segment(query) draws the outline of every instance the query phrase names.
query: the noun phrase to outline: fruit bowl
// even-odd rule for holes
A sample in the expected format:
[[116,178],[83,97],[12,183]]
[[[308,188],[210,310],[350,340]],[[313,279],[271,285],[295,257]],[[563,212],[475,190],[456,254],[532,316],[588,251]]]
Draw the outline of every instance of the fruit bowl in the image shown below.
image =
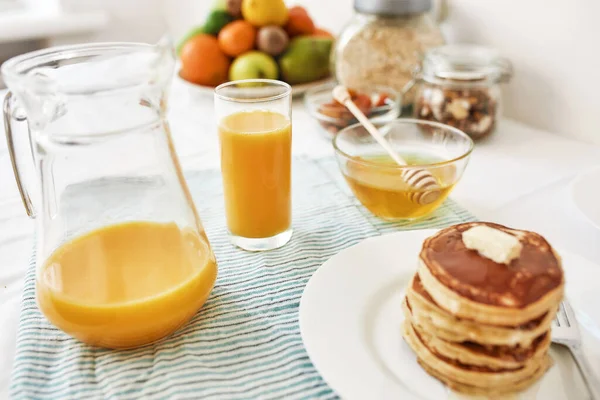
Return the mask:
[[[320,126],[320,132],[330,140],[341,130],[358,122],[346,107],[334,101],[332,91],[336,84],[332,81],[322,85],[316,86],[306,91],[304,99],[305,107],[312,118],[316,120]],[[381,86],[364,86],[351,91],[354,102],[373,123],[385,123],[396,119],[400,115],[401,105],[401,95],[391,87]]]
[[331,74],[330,67],[330,56],[334,41],[334,37],[331,33],[315,24],[307,9],[301,6],[295,5],[288,8],[284,0],[218,0],[213,9],[207,16],[203,25],[194,27],[180,42],[177,48],[180,68],[177,75],[180,81],[194,93],[212,93],[214,87],[226,82],[250,79],[280,79],[293,87],[293,94],[297,95],[318,84],[322,84]]
[[[190,82],[182,78],[178,72],[177,79],[183,86],[187,87],[191,97],[195,98],[200,97],[213,96],[215,87],[211,86],[201,85]],[[323,79],[312,82],[301,84],[291,85],[292,89],[292,97],[300,97],[308,91],[312,89],[332,82],[332,78],[328,77]]]

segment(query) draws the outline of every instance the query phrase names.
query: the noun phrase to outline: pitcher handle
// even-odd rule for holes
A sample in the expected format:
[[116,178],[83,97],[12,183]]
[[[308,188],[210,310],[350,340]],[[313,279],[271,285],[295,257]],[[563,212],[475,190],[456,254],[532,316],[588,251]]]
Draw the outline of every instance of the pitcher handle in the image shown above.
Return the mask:
[[[20,169],[15,150],[15,144],[13,132],[13,111],[16,100],[13,96],[12,92],[9,91],[5,96],[3,105],[4,123],[8,149],[14,174],[21,198],[25,207],[27,214],[30,218],[35,218],[35,211],[29,192],[23,182],[22,167]],[[28,122],[25,115],[14,118],[17,122]],[[31,149],[31,139],[28,128],[27,135],[30,147]]]

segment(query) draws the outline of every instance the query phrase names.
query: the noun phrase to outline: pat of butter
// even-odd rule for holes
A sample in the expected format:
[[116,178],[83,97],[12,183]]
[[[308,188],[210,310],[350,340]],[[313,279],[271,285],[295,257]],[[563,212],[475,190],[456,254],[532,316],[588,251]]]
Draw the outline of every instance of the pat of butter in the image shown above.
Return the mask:
[[479,225],[462,232],[462,239],[465,245],[469,249],[476,250],[482,256],[492,260],[497,263],[508,264],[514,259],[519,257],[522,249],[522,245],[518,238],[503,231],[492,228],[484,225]]

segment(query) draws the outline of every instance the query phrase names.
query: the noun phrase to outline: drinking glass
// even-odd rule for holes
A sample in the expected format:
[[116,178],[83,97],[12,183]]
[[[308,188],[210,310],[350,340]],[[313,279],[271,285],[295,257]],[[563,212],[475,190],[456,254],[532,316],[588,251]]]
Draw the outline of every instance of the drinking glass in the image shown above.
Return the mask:
[[233,244],[248,251],[263,251],[278,248],[286,244],[292,236],[291,217],[291,86],[278,80],[255,79],[228,82],[215,88],[215,107],[220,140],[221,156],[221,169],[223,182],[226,217],[230,238]]

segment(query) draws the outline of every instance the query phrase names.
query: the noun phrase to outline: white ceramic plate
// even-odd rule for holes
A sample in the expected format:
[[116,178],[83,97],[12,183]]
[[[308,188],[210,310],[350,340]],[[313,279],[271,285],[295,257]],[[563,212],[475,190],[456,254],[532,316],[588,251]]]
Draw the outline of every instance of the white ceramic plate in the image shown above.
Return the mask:
[[600,167],[584,172],[577,176],[572,183],[571,188],[571,194],[574,202],[583,215],[596,227],[600,230]]
[[[301,334],[310,359],[328,384],[345,400],[384,399],[429,399],[434,400],[460,398],[426,374],[417,363],[413,353],[403,340],[401,334],[402,311],[401,306],[404,290],[416,268],[416,258],[424,238],[436,232],[430,230],[403,232],[368,239],[337,254],[320,267],[307,284],[301,300],[299,315]],[[582,325],[585,349],[591,365],[600,366],[600,267],[576,255],[560,251],[566,272],[567,293]],[[556,363],[536,385],[515,399],[534,399],[555,400],[588,398],[583,382],[568,352],[563,347],[552,345],[551,353]]]
[[[200,96],[204,97],[209,96],[213,96],[214,92],[214,87],[207,86],[195,84],[185,80],[177,72],[176,76],[178,81],[188,88],[192,96]],[[332,81],[332,77],[319,80],[303,84],[291,85],[292,89],[292,97],[301,96],[308,90],[312,88]]]

